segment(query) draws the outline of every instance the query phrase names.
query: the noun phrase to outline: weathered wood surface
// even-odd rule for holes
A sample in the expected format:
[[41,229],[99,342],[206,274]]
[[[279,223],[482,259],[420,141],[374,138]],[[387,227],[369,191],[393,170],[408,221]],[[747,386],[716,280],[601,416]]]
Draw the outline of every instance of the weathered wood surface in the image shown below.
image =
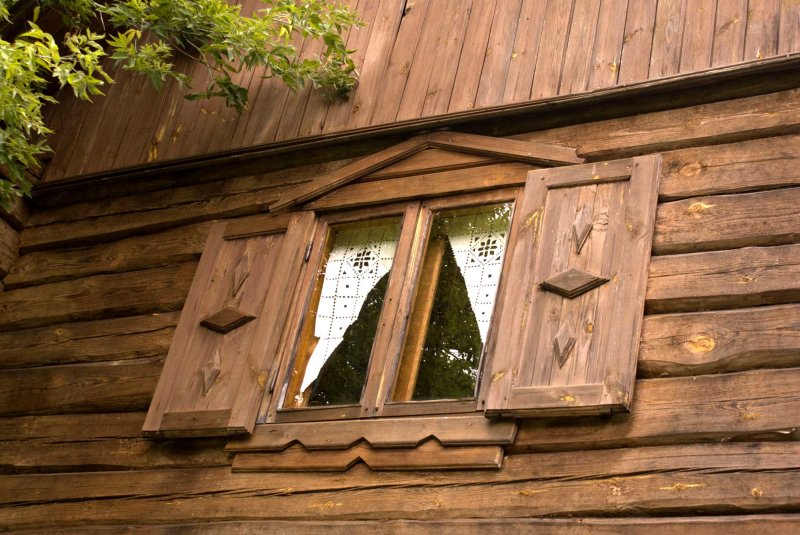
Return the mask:
[[[481,108],[655,79],[670,75],[798,51],[796,16],[792,8],[759,2],[753,7],[737,11],[717,5],[710,1],[644,1],[552,0],[537,8],[539,2],[475,0],[469,4],[432,1],[371,0],[355,6],[370,25],[350,32],[347,46],[358,49],[355,62],[361,65],[361,84],[347,102],[325,103],[320,95],[304,90],[292,94],[273,79],[260,79],[261,71],[240,76],[254,105],[239,118],[215,102],[182,102],[182,92],[171,84],[160,94],[134,78],[125,76],[109,95],[93,106],[73,106],[70,94],[59,95],[74,112],[53,114],[52,125],[59,135],[52,141],[59,150],[46,176],[46,181],[141,163],[197,155],[207,150],[218,151],[429,116]],[[244,11],[254,8],[254,0],[243,1]],[[193,68],[202,86],[203,69]],[[117,110],[113,117],[103,117],[104,110]],[[265,108],[285,110],[269,114]]]
[[772,440],[798,440],[800,425],[800,369],[768,370],[694,377],[638,380],[636,385],[631,413],[569,421],[559,420],[529,420],[522,424],[513,448],[512,452],[577,450],[703,442],[723,442],[768,437]]
[[645,316],[639,355],[638,372],[639,377],[678,376],[738,371],[760,368],[800,367],[800,305],[792,304],[766,307],[682,314]]
[[663,153],[662,174],[659,191],[660,201],[666,201],[698,196],[731,193],[739,193],[800,185],[800,136],[787,135],[726,144],[683,149]]
[[[68,249],[29,253],[21,257],[4,280],[6,290],[101,274],[118,273],[198,260],[212,223],[204,222],[162,232],[130,237],[104,244]],[[131,221],[135,220],[135,216],[130,216]]]
[[[778,535],[793,535],[800,518],[796,514],[731,515],[729,516],[646,518],[571,518],[567,519],[521,518],[497,519],[462,519],[419,521],[413,520],[331,521],[285,521],[275,520],[231,521],[151,525],[139,524],[92,526],[92,533],[132,533],[145,535],[162,533],[166,530],[172,533],[189,534],[212,534],[222,532],[242,535],[259,534],[268,531],[285,532],[300,535],[316,535],[322,531],[332,535],[370,534],[386,532],[398,535],[425,534],[434,535],[451,532],[468,535],[504,535],[510,532],[533,532],[543,535],[560,535],[566,532],[575,535],[671,535],[688,532],[701,532],[708,535],[728,535],[732,532],[748,535],[758,535],[766,531]],[[56,535],[63,534],[84,533],[85,527],[51,528],[48,532]]]
[[749,247],[731,250],[654,257],[651,259],[646,299],[646,313],[693,311],[797,302],[800,298],[800,244],[769,247]]
[[[443,478],[425,478],[421,473],[382,477],[379,484],[365,482],[363,469],[331,478],[324,474],[294,475],[288,489],[285,474],[230,474],[229,468],[132,473],[28,476],[3,476],[1,501],[12,506],[1,509],[5,526],[19,528],[137,522],[160,523],[238,519],[308,519],[309,515],[327,519],[436,519],[550,516],[646,515],[733,513],[755,513],[798,508],[798,453],[796,444],[735,444],[611,451],[585,455],[592,476],[569,476],[586,472],[573,454],[510,456],[502,473],[509,479],[499,480],[497,471],[462,471]],[[310,491],[300,491],[311,483]]]
[[94,412],[137,411],[146,409],[149,405],[164,361],[162,356],[124,361],[115,361],[97,364],[77,364],[26,369],[5,370],[0,373],[0,416],[12,416],[30,414],[62,414],[74,412]]
[[576,148],[579,156],[592,160],[604,160],[701,145],[717,144],[800,132],[800,90],[795,89],[771,94],[732,100],[622,118],[564,127],[536,133],[513,136],[518,139],[555,143]]
[[23,329],[0,333],[0,368],[21,368],[38,366],[124,360],[166,355],[180,312],[167,312],[82,322],[72,322],[31,329]]
[[656,222],[656,232],[653,242],[653,254],[658,255],[727,249],[751,246],[778,245],[797,243],[800,239],[800,187],[770,191],[708,197],[696,197],[659,205]]
[[377,471],[481,469],[497,469],[501,467],[503,459],[503,448],[499,446],[443,446],[434,438],[417,446],[406,448],[375,448],[363,442],[344,450],[309,451],[299,445],[294,445],[281,452],[257,453],[237,453],[233,460],[232,471],[237,472],[292,472],[345,471],[360,462]]
[[0,472],[9,473],[77,472],[82,471],[139,470],[228,466],[231,462],[231,456],[223,451],[224,439],[194,440],[190,442],[178,440],[152,440],[141,437],[141,429],[145,416],[143,412],[124,413],[48,415],[0,418]]
[[18,257],[20,238],[19,233],[7,222],[0,217],[0,282],[11,269]]
[[196,261],[168,266],[116,274],[101,275],[14,290],[0,293],[0,332],[8,331],[70,321],[80,321],[118,316],[175,311],[180,310],[197,266]]

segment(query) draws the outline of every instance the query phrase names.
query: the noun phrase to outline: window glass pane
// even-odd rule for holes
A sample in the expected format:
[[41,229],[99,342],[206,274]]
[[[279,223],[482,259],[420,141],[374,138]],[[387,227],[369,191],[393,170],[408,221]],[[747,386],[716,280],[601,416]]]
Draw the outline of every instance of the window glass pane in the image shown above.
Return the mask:
[[488,333],[503,261],[512,205],[504,204],[438,212],[434,214],[406,339],[392,397],[396,401],[469,398],[474,396],[482,349]]
[[284,407],[352,404],[359,403],[366,376],[369,360],[386,291],[389,274],[394,258],[401,222],[400,217],[356,223],[332,227],[327,242],[327,249],[318,277],[304,326],[301,340]]

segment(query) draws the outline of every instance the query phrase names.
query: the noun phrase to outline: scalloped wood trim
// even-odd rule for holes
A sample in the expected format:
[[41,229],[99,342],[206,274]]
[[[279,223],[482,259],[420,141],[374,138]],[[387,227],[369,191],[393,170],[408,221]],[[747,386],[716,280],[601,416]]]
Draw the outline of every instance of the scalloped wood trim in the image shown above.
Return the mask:
[[511,445],[518,429],[515,421],[490,420],[480,414],[464,416],[443,416],[404,418],[388,418],[356,420],[297,423],[273,423],[256,426],[252,436],[229,441],[225,449],[229,451],[280,451],[298,442],[308,450],[346,449],[364,441],[376,448],[415,447],[433,436],[445,446],[468,445]]
[[580,164],[584,162],[583,158],[578,157],[574,148],[549,144],[452,132],[437,132],[418,136],[373,154],[316,179],[312,182],[299,185],[289,191],[269,207],[270,212],[284,211],[294,206],[317,198],[343,185],[404,159],[428,148],[434,148],[469,154],[494,157],[503,160],[550,166]]
[[285,471],[345,471],[361,461],[372,470],[396,471],[402,470],[498,469],[502,464],[504,449],[500,446],[444,446],[433,438],[416,447],[404,448],[374,448],[363,442],[345,450],[310,451],[297,444],[281,452],[241,453],[236,454],[232,467],[234,472]]

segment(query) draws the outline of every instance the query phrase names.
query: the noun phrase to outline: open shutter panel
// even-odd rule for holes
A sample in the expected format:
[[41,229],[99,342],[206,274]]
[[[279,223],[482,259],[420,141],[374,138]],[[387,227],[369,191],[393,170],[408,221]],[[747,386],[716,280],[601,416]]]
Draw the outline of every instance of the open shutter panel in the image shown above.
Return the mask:
[[226,223],[219,223],[212,228],[195,275],[143,428],[143,433],[170,436],[205,436],[250,433],[255,423],[258,408],[277,354],[282,330],[314,224],[313,213],[305,212]]
[[486,415],[532,416],[597,414],[628,410],[632,398],[656,208],[660,155],[599,163],[530,171],[517,213],[516,235],[505,284],[506,294],[499,305],[499,335],[491,352],[493,356],[486,403]]

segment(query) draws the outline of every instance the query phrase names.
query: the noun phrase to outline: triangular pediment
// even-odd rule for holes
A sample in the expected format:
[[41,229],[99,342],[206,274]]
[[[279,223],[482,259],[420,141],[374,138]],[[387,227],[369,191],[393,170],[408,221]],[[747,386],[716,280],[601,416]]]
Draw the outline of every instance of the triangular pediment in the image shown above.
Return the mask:
[[395,165],[424,151],[433,149],[444,151],[478,156],[510,162],[518,162],[551,167],[584,163],[583,159],[577,156],[575,149],[564,146],[453,132],[436,132],[418,136],[363,158],[305,184],[300,185],[290,190],[269,207],[271,212],[283,211],[318,198],[340,187],[385,168]]

